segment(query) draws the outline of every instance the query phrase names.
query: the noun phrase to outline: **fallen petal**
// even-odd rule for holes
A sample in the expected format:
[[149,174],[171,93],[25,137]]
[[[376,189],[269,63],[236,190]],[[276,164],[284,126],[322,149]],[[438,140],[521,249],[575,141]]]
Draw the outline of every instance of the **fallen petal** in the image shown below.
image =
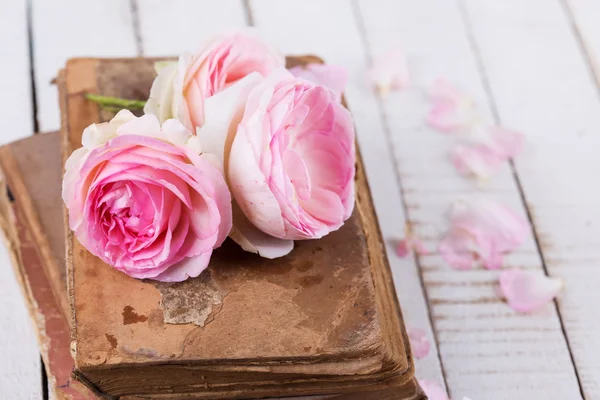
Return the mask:
[[439,250],[443,258],[453,267],[459,269],[468,269],[472,267],[475,260],[480,259],[486,268],[493,269],[501,268],[503,254],[513,250],[522,244],[530,230],[527,221],[504,206],[488,198],[476,196],[469,199],[456,202],[452,208],[450,229],[440,243]]
[[413,238],[413,248],[416,253],[420,255],[425,255],[429,253],[429,252],[425,246],[422,241],[416,238]]
[[420,359],[428,355],[430,348],[430,343],[427,338],[424,329],[416,328],[408,327],[408,334],[413,353],[416,358]]
[[520,132],[507,129],[497,126],[488,127],[489,135],[491,139],[490,149],[500,156],[506,159],[517,156],[522,150],[524,142],[524,135]]
[[452,156],[453,164],[460,174],[473,176],[483,180],[488,179],[499,170],[502,164],[506,159],[494,152],[486,146],[481,145],[475,146],[470,146],[458,145],[453,149]]
[[435,81],[429,89],[429,96],[432,101],[432,106],[426,118],[426,122],[434,128],[443,132],[451,133],[467,131],[474,125],[477,118],[473,101],[470,96],[463,93],[445,80],[440,78]]
[[399,257],[403,258],[407,257],[410,253],[411,249],[410,239],[403,239],[399,241],[396,247],[396,253]]
[[377,88],[381,95],[386,95],[392,90],[399,89],[403,89],[409,86],[410,82],[409,70],[404,52],[399,49],[394,49],[389,51],[381,57],[376,58],[368,74],[369,81]]
[[443,78],[437,78],[431,85],[428,89],[428,94],[431,100],[435,102],[439,101],[443,101],[458,102],[462,98],[466,96],[463,93],[453,85]]
[[313,63],[303,66],[299,66],[288,69],[294,76],[308,80],[316,84],[330,88],[336,95],[337,100],[340,101],[344,90],[348,80],[348,74],[345,68],[337,65]]
[[419,384],[425,393],[429,400],[449,400],[446,392],[440,385],[433,381],[427,380],[418,380]]
[[538,271],[529,271],[517,269],[511,269],[502,272],[499,279],[500,284],[500,288],[510,307],[519,312],[531,312],[539,309],[553,300],[561,290],[563,286],[562,280],[558,278],[549,277]]
[[441,102],[437,103],[434,103],[426,119],[427,124],[436,129],[448,133],[452,133],[461,130],[469,122],[469,118],[463,118],[458,106],[458,104],[447,102]]
[[405,238],[398,241],[396,248],[396,252],[399,257],[404,258],[406,257],[413,251],[420,255],[429,253],[422,241],[412,235],[412,228],[408,221],[405,225]]
[[443,259],[453,268],[460,270],[468,270],[472,268],[477,260],[478,260],[476,243],[474,237],[467,232],[459,229],[451,229],[443,238],[439,245],[439,252]]

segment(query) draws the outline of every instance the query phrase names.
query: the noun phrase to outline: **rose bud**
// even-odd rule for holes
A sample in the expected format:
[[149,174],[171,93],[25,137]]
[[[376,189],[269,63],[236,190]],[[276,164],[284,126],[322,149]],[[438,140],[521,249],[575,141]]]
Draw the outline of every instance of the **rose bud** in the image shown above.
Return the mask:
[[231,196],[221,172],[209,155],[200,154],[198,140],[177,120],[167,120],[162,126],[153,114],[137,118],[127,110],[119,112],[109,123],[93,124],[84,130],[82,140],[83,147],[74,151],[66,162],[62,196],[69,213],[69,226],[81,244],[93,254],[120,271],[132,277],[174,282],[197,276],[207,267],[213,250],[221,245],[231,230],[232,222]]
[[234,199],[234,229],[230,236],[246,250],[256,252],[265,257],[272,258],[287,254],[293,248],[293,240],[320,238],[340,228],[351,215],[354,205],[355,139],[353,120],[349,112],[339,101],[335,91],[294,76],[284,69],[279,69],[264,79],[258,74],[250,75],[220,94],[206,101],[207,122],[196,134],[204,149],[220,157],[223,161],[226,178]]
[[180,57],[178,62],[160,62],[156,64],[157,76],[153,84],[149,98],[144,109],[145,114],[155,114],[161,122],[170,118],[178,118],[191,132],[203,125],[205,117],[204,101],[252,72],[268,75],[273,69],[285,66],[285,58],[266,43],[252,29],[245,29],[217,36],[208,41],[195,55],[185,54]]

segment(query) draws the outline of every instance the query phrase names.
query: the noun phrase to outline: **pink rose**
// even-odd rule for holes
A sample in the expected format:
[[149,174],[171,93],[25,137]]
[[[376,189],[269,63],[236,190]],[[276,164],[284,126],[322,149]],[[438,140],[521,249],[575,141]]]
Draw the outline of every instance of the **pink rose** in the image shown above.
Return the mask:
[[231,197],[223,176],[207,155],[200,155],[198,140],[177,120],[168,120],[161,126],[156,116],[148,115],[138,118],[126,110],[120,112],[108,123],[91,125],[84,131],[82,141],[83,147],[73,152],[65,164],[66,171],[63,182],[63,199],[69,212],[69,225],[82,245],[111,266],[135,278],[147,278],[163,281],[179,281],[198,276],[208,265],[213,249],[220,246],[230,232],[232,224]]
[[156,67],[158,75],[152,86],[150,97],[144,111],[156,115],[162,121],[171,118],[177,118],[193,133],[195,128],[203,125],[205,117],[204,100],[221,91],[252,72],[256,72],[266,76],[274,69],[285,65],[285,58],[273,49],[250,29],[235,31],[215,37],[206,43],[201,50],[194,55],[185,54],[180,57],[178,62],[160,62]]
[[350,216],[354,208],[355,136],[352,116],[337,100],[336,94],[330,89],[293,76],[287,70],[279,69],[264,79],[256,75],[250,75],[226,91],[207,101],[207,122],[198,132],[198,137],[206,151],[222,156],[228,183],[234,199],[234,229],[231,236],[245,249],[271,258],[286,254],[292,249],[294,240],[319,238],[341,227]]

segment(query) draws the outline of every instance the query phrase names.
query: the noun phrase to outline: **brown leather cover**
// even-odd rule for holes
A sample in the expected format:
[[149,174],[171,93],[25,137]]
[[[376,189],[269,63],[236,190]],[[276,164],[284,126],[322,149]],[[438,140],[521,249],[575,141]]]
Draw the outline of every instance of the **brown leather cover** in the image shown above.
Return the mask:
[[[214,253],[210,266],[200,277],[176,284],[135,280],[111,268],[85,250],[69,232],[67,238],[67,254],[75,376],[96,391],[109,396],[193,394],[195,398],[256,398],[280,395],[322,394],[399,387],[413,379],[413,365],[403,323],[360,158],[357,167],[357,204],[354,214],[341,229],[320,240],[298,242],[291,255],[275,260],[267,260],[242,251],[230,240]],[[146,98],[154,76],[153,59],[75,59],[69,61],[59,80],[65,156],[80,146],[82,130],[89,124],[108,120],[113,115],[85,99],[86,92],[129,98]],[[294,57],[289,62],[296,63],[319,60],[311,57]]]

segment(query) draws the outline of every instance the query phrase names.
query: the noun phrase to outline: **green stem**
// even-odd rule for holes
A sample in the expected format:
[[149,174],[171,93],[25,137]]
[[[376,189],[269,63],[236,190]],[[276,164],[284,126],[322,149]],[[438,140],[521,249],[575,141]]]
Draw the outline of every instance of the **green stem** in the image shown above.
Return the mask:
[[116,109],[140,110],[144,108],[146,101],[140,100],[126,99],[115,97],[99,95],[98,94],[86,93],[85,98],[98,104],[102,107],[113,111]]

